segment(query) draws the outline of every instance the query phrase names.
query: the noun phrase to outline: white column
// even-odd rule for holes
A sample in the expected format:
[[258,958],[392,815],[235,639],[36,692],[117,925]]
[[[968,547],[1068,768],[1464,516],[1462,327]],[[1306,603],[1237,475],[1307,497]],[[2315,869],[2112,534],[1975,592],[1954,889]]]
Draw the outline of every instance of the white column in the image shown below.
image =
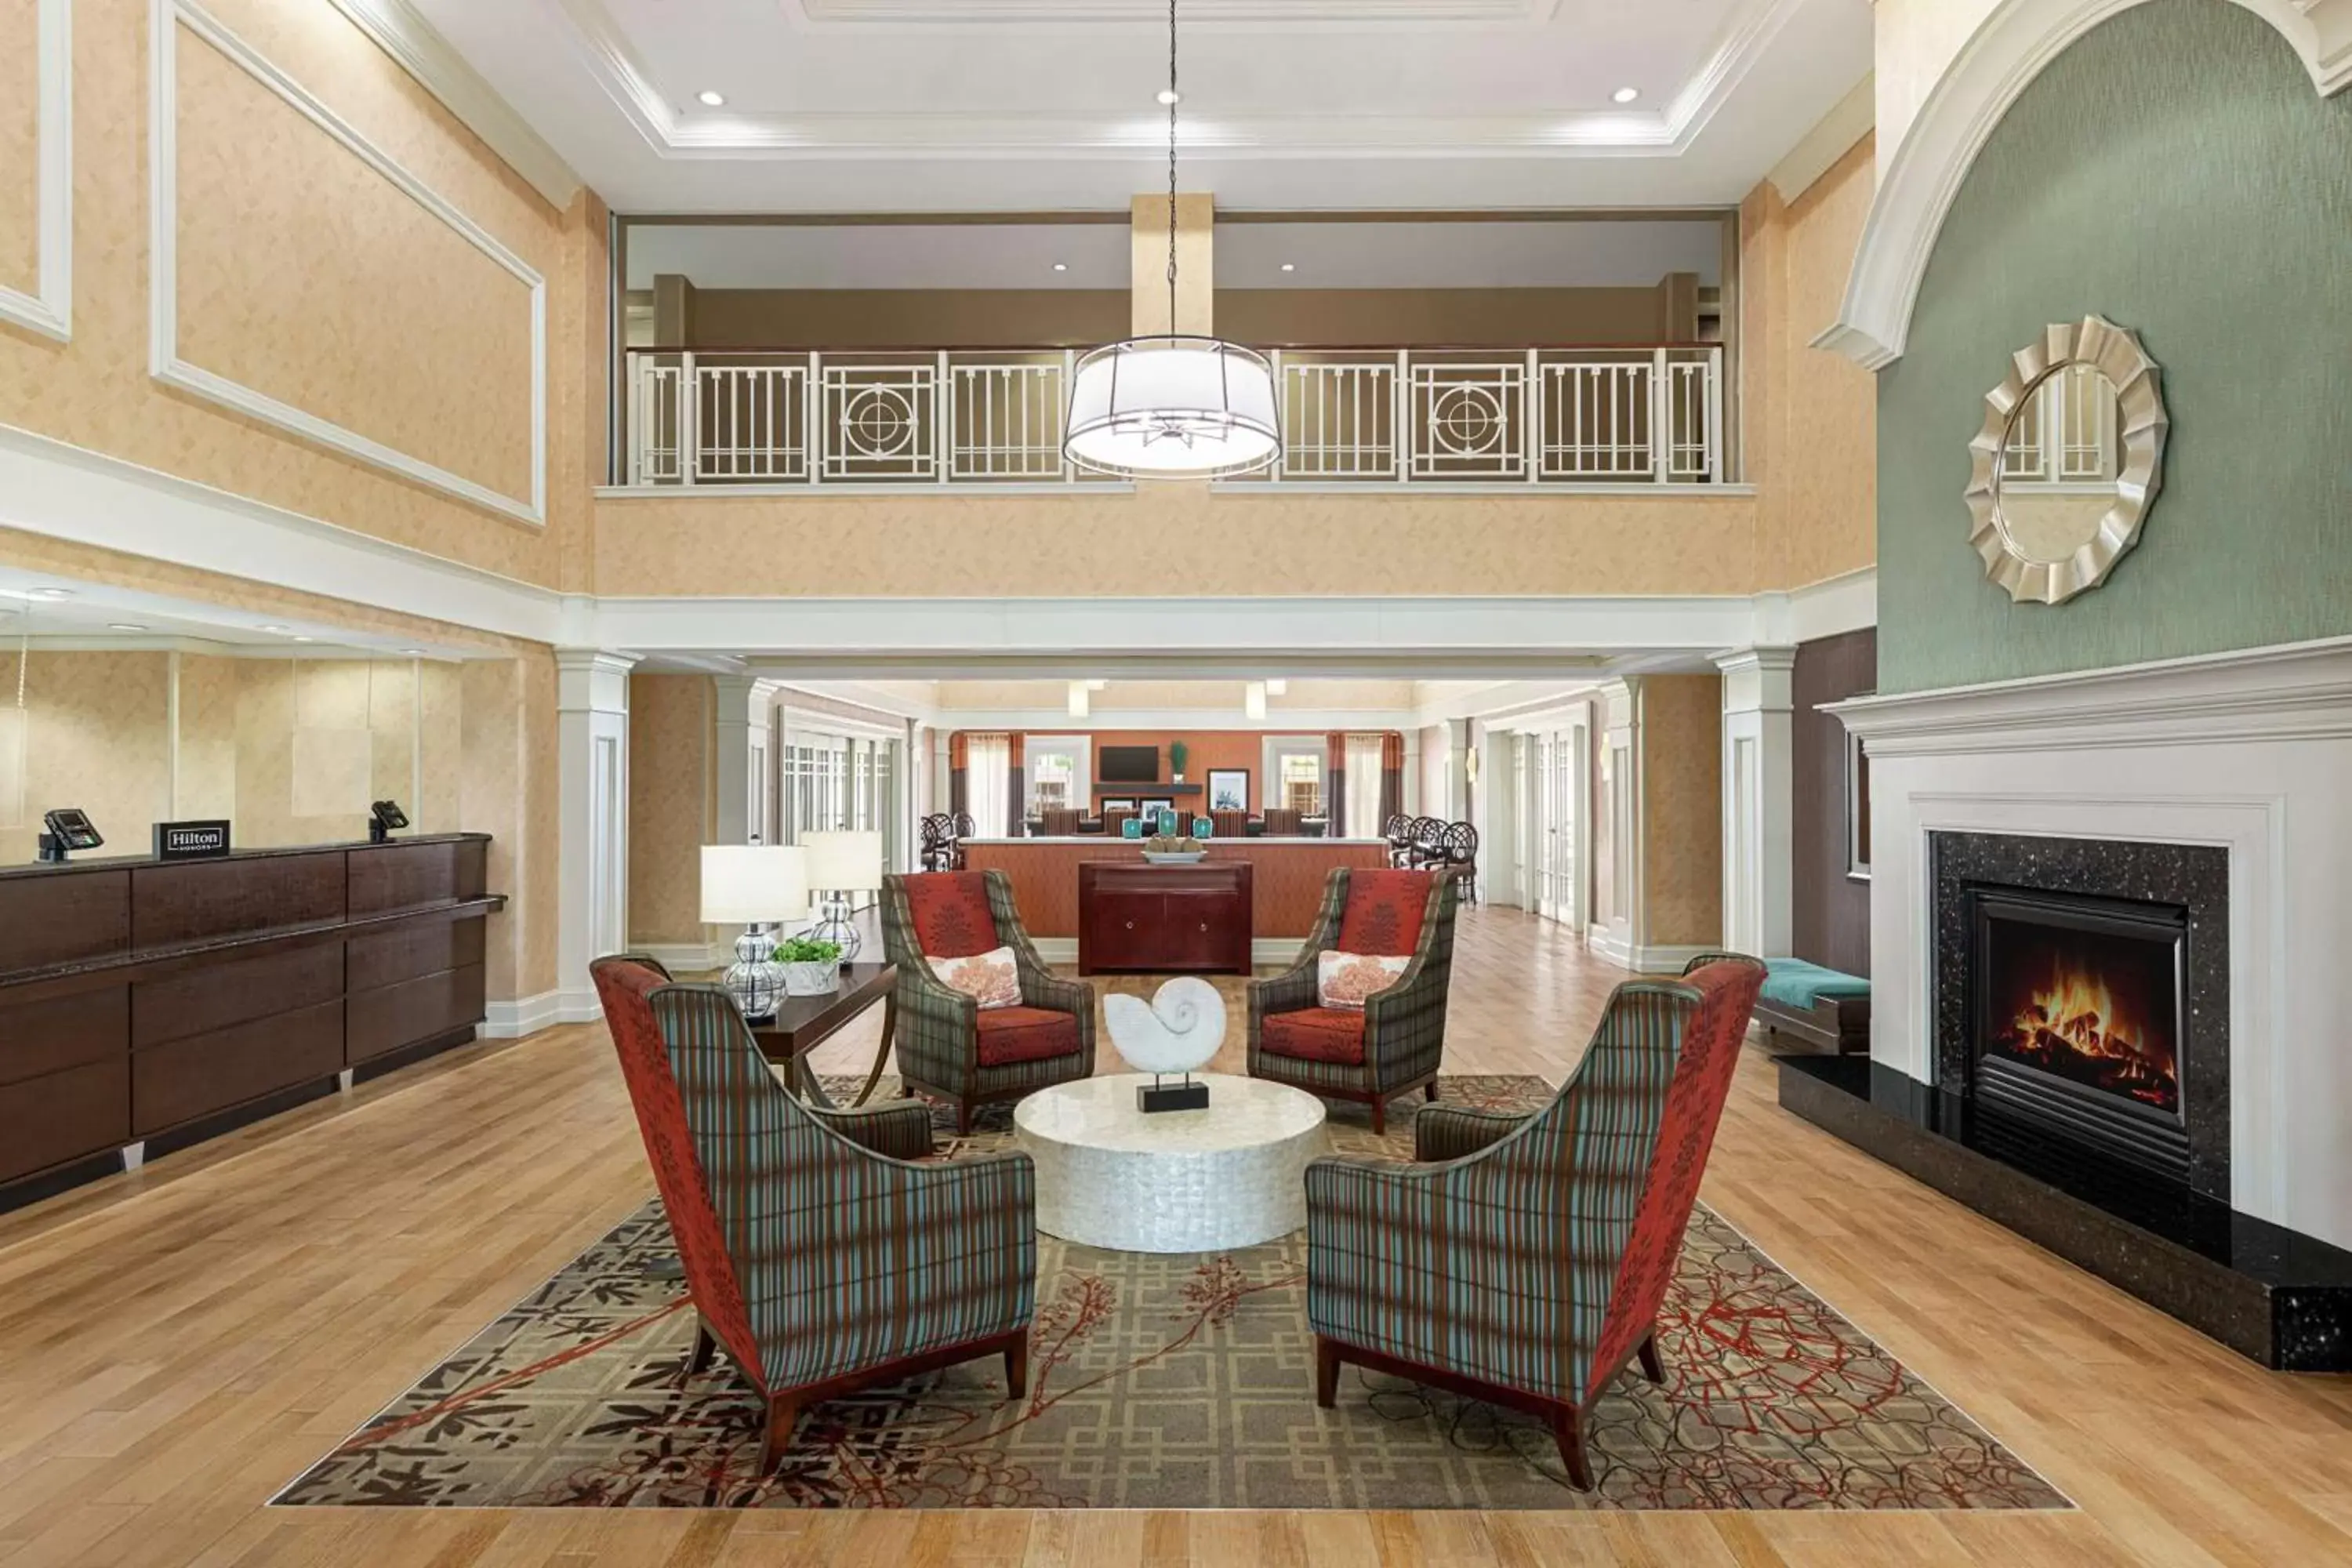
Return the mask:
[[1638,968],[1645,932],[1643,885],[1643,846],[1639,780],[1641,679],[1633,678],[1607,684],[1599,692],[1603,737],[1595,765],[1603,780],[1599,808],[1606,820],[1610,851],[1603,876],[1596,876],[1596,909],[1590,931],[1590,945],[1595,953],[1623,967]]
[[562,1016],[565,1021],[593,1021],[600,1012],[588,969],[593,958],[625,950],[627,940],[628,675],[636,656],[592,648],[557,649],[561,853],[559,868],[559,987]]
[[1764,647],[1719,655],[1715,659],[1722,672],[1723,937],[1727,948],[1761,957],[1788,956],[1793,937],[1792,759],[1791,647]]
[[716,678],[716,720],[713,756],[717,799],[712,828],[713,842],[723,845],[745,844],[761,831],[766,814],[768,736],[774,683],[749,676],[722,676]]

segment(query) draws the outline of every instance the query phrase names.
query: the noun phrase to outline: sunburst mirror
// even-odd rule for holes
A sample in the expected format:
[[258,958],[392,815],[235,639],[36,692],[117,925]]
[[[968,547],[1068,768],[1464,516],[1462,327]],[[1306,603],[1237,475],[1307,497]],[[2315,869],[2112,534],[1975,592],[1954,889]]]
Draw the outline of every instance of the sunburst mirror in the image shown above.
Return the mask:
[[2102,583],[2137,539],[2160,484],[2168,425],[2158,367],[2135,333],[2095,315],[2077,324],[2051,324],[2040,339],[2013,356],[2010,375],[1988,395],[1985,425],[1971,445],[1972,470],[1968,497],[1973,521],[1971,542],[1985,562],[1988,576],[2018,601],[2056,605]]

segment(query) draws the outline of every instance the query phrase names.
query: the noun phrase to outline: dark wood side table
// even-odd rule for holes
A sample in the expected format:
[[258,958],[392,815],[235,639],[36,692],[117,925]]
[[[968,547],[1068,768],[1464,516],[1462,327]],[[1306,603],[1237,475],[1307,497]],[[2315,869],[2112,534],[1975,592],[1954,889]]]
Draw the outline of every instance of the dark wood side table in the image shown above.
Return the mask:
[[820,996],[783,996],[772,1020],[751,1026],[753,1036],[770,1063],[786,1067],[798,1080],[803,1099],[823,1109],[836,1109],[806,1061],[814,1047],[880,1002],[885,1009],[880,1039],[871,1071],[851,1107],[863,1107],[875,1090],[891,1052],[895,1033],[896,964],[886,962],[845,965],[835,990]]

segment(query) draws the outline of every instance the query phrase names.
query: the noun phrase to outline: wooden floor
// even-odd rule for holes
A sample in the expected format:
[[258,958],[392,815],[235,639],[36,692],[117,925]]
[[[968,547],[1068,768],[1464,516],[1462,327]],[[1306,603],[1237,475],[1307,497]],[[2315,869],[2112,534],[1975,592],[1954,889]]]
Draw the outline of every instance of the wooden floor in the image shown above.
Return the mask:
[[[649,1194],[651,1183],[614,1062],[598,1029],[573,1027],[466,1052],[0,1221],[0,1562],[10,1568],[330,1564],[370,1568],[639,1568],[774,1563],[863,1568],[1039,1565],[1657,1564],[2309,1564],[2352,1562],[2352,1380],[2270,1375],[1777,1110],[1767,1062],[1750,1052],[1707,1175],[1705,1197],[1762,1247],[2080,1501],[2066,1514],[725,1513],[267,1510],[270,1493]],[[1617,975],[1549,926],[1512,911],[1482,910],[1463,924],[1449,1042],[1450,1070],[1565,1072]],[[878,1020],[826,1046],[821,1065],[845,1072],[869,1058]]]

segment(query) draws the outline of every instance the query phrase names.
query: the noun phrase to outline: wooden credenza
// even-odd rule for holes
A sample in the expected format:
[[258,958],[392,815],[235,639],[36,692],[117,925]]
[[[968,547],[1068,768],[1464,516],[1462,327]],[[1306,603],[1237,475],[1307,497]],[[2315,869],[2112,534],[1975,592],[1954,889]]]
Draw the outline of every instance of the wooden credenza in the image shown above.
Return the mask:
[[372,844],[247,851],[205,861],[97,860],[0,871],[0,1210],[121,1168],[128,1148],[155,1156],[321,1094],[471,1038],[486,1010],[485,921],[506,900],[487,890],[488,836],[456,835]]
[[1078,866],[1078,965],[1081,975],[1109,969],[1164,972],[1205,971],[1249,974],[1252,971],[1253,923],[1253,866],[1244,859],[1172,867],[1107,861],[1085,861]]

